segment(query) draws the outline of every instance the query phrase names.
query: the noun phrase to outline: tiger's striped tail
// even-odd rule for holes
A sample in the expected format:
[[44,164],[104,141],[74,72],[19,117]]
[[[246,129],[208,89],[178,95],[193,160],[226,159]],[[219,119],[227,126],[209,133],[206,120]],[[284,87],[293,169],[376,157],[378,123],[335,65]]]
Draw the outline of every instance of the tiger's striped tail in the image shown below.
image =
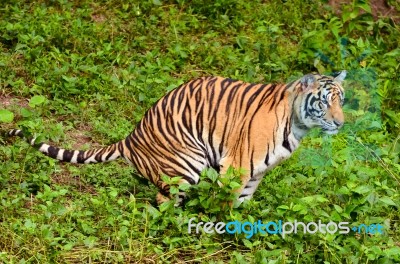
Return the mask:
[[111,161],[116,159],[122,156],[121,153],[123,153],[123,142],[121,141],[103,148],[89,150],[85,151],[77,150],[69,150],[56,147],[43,143],[36,143],[34,137],[30,138],[26,138],[22,130],[14,129],[8,132],[8,136],[18,136],[25,139],[29,144],[44,154],[52,158],[62,161],[73,163],[95,163]]

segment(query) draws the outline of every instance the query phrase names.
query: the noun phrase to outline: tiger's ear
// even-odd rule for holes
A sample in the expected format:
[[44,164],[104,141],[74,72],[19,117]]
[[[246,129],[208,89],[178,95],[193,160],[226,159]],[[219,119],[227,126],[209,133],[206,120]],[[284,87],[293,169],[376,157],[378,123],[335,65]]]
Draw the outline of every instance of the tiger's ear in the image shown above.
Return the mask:
[[316,79],[314,75],[312,74],[308,74],[304,76],[303,76],[300,81],[301,85],[302,91],[307,93],[310,92],[314,91],[316,87]]
[[341,83],[345,78],[347,74],[347,71],[346,70],[342,70],[342,71],[335,73],[334,73],[333,77],[334,75],[334,81],[339,82],[337,83]]

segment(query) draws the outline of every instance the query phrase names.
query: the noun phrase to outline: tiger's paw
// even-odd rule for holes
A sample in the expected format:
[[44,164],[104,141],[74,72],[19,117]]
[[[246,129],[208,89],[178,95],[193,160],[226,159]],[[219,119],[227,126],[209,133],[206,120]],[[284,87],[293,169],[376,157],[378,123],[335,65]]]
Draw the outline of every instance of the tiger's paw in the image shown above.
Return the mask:
[[156,200],[158,205],[159,205],[170,200],[170,198],[164,195],[159,192],[158,192],[156,196]]

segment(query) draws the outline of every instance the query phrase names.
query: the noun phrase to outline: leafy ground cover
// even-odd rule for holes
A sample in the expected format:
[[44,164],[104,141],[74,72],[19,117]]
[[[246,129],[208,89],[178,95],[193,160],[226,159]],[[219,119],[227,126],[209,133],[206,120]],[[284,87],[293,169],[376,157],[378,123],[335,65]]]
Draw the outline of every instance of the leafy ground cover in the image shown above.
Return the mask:
[[[205,171],[202,184],[190,191],[191,201],[183,208],[174,208],[170,203],[157,208],[154,202],[155,188],[141,181],[134,169],[121,162],[79,166],[63,164],[45,157],[20,140],[0,139],[0,261],[7,263],[77,263],[84,262],[125,263],[129,262],[152,263],[184,262],[237,263],[400,263],[400,257],[400,139],[400,112],[399,49],[400,29],[397,23],[400,7],[396,1],[387,1],[385,6],[391,11],[379,13],[377,1],[370,4],[362,1],[330,1],[334,3],[311,1],[245,1],[241,0],[111,1],[67,0],[5,1],[0,2],[0,120],[1,132],[17,127],[63,147],[83,149],[113,143],[125,137],[154,102],[169,90],[192,78],[207,75],[219,75],[254,82],[286,82],[312,71],[327,73],[343,69],[347,70],[345,114],[347,123],[338,135],[327,136],[316,130],[311,132],[293,157],[267,175],[252,201],[234,209],[220,207],[230,191],[217,188],[215,171]],[[271,235],[222,234],[188,233],[188,220],[193,217],[200,221],[293,221],[316,222],[343,221],[355,224],[382,224],[383,234],[351,233]],[[236,187],[234,178],[227,186]]]

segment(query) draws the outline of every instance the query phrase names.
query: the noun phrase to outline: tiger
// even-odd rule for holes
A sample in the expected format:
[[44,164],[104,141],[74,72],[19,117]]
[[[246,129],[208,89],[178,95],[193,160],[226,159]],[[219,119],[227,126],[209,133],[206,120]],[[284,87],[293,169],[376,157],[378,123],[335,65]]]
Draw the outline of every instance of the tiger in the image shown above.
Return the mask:
[[[266,172],[291,156],[299,146],[301,140],[312,127],[320,127],[326,134],[336,134],[345,122],[342,108],[344,100],[344,91],[342,83],[348,73],[344,70],[330,76],[317,73],[307,74],[296,80],[288,83],[248,83],[243,81],[214,76],[197,78],[187,82],[172,90],[162,97],[147,111],[131,133],[125,139],[105,147],[83,151],[79,150],[69,150],[42,143],[36,143],[35,138],[27,138],[28,143],[51,158],[70,163],[95,163],[111,161],[121,157],[136,168],[137,172],[160,189],[156,196],[156,200],[159,204],[174,198],[178,207],[185,198],[185,191],[180,191],[176,196],[170,193],[170,185],[164,181],[162,175],[170,177],[180,176],[179,184],[198,184],[202,170],[213,167],[220,175],[224,175],[229,167],[240,168],[243,172],[240,177],[240,187],[236,190],[238,203],[251,199]],[[14,129],[8,132],[8,136],[18,136],[25,138],[22,130]]]

